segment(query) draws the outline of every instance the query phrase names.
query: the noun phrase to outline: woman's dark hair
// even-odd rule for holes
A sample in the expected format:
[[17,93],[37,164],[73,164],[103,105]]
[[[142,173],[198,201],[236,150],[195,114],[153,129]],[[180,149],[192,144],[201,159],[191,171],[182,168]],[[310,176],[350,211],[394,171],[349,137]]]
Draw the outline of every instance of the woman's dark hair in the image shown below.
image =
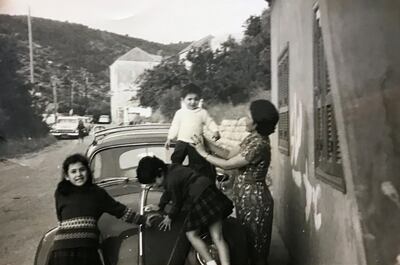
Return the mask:
[[151,157],[152,156],[146,156],[141,159],[138,164],[137,171],[137,177],[140,183],[145,184],[149,184],[154,183],[156,178],[161,176],[161,172],[166,172],[167,168],[167,165],[160,159],[155,156]]
[[58,185],[57,190],[63,194],[67,194],[70,193],[74,186],[74,185],[70,183],[71,182],[65,179],[68,175],[68,170],[70,165],[73,164],[80,162],[86,168],[87,172],[87,180],[85,184],[81,187],[89,187],[93,185],[93,174],[89,166],[89,162],[88,160],[84,155],[80,154],[75,154],[68,156],[64,161],[62,167],[62,178]]
[[181,98],[185,98],[188,94],[194,94],[200,97],[201,95],[201,91],[200,87],[199,87],[193,83],[190,83],[182,87],[181,92]]
[[275,129],[277,123],[279,119],[279,114],[276,108],[269,100],[256,100],[250,103],[250,111],[253,121],[256,125],[256,130],[259,134],[264,135],[269,135],[273,133]]

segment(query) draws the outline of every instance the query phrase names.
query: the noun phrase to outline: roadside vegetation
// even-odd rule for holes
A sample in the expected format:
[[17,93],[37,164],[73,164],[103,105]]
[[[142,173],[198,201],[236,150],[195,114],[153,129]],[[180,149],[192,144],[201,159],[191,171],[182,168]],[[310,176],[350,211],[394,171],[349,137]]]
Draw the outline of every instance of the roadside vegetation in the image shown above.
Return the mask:
[[[220,124],[222,120],[229,119],[239,119],[246,116],[248,109],[249,111],[250,101],[258,99],[270,99],[270,90],[258,90],[249,97],[248,101],[238,104],[227,103],[223,103],[205,104],[205,108],[207,109],[209,113],[218,124]],[[171,122],[170,118],[164,115],[162,111],[158,108],[149,119],[143,119],[143,122],[152,122],[156,123]]]
[[24,137],[19,139],[10,139],[0,142],[0,163],[1,160],[29,153],[35,152],[44,148],[56,142],[56,139],[51,135],[47,135],[42,137],[36,138],[28,138]]
[[55,109],[53,102],[53,88],[57,90],[58,113],[68,113],[70,109],[74,109],[74,113],[80,115],[92,114],[96,120],[100,114],[109,114],[110,110],[109,77],[109,67],[116,59],[135,47],[139,47],[151,53],[169,56],[175,54],[189,44],[184,42],[167,45],[93,29],[83,25],[40,18],[32,17],[34,72],[35,82],[31,85],[29,81],[30,73],[29,64],[28,29],[26,16],[13,16],[0,14],[0,156],[31,152],[49,144],[55,140],[47,134],[49,130],[46,124],[42,122],[42,114],[54,113]]
[[242,109],[241,105],[245,105],[252,99],[263,93],[270,91],[270,25],[269,11],[265,10],[261,16],[252,16],[245,21],[244,28],[244,37],[239,43],[235,39],[230,38],[222,44],[220,48],[213,50],[206,45],[190,50],[187,55],[186,59],[181,59],[177,56],[168,57],[155,67],[144,72],[140,78],[140,88],[138,95],[142,106],[149,106],[156,110],[155,118],[167,120],[171,120],[176,110],[180,108],[180,88],[191,81],[202,88],[202,97],[208,108],[221,109],[215,113],[226,115],[231,115]]

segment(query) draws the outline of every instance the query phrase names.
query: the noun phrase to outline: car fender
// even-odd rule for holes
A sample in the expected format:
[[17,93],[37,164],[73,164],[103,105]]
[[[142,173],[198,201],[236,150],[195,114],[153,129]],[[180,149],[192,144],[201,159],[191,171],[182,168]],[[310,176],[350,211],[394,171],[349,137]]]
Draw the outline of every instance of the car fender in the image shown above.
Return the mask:
[[41,239],[37,248],[37,250],[35,254],[34,265],[46,265],[48,264],[48,260],[51,252],[56,232],[58,231],[58,227],[55,227],[47,232]]

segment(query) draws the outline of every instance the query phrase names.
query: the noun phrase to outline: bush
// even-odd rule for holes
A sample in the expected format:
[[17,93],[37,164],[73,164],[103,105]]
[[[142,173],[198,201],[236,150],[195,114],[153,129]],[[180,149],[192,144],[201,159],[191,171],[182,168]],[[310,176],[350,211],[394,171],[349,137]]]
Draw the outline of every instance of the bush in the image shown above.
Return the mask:
[[0,159],[8,158],[13,157],[20,155],[37,151],[56,142],[56,140],[53,136],[49,135],[44,137],[38,138],[32,138],[10,139],[6,139],[0,140]]
[[175,113],[180,107],[181,97],[181,93],[179,89],[180,88],[174,87],[165,92],[162,96],[159,101],[160,110],[167,120],[172,120],[173,117]]

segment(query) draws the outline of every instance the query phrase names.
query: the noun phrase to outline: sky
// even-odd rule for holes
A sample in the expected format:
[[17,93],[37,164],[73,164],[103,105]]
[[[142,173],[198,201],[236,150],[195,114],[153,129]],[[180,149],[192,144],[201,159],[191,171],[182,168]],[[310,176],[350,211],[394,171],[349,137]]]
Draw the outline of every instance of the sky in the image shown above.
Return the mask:
[[83,24],[93,28],[100,29],[143,39],[167,44],[182,41],[192,41],[200,39],[210,34],[215,36],[229,34],[238,34],[243,32],[243,24],[250,15],[260,15],[264,9],[268,7],[266,0],[112,0],[0,0],[0,13],[5,14],[20,15],[27,14],[29,4],[32,16],[72,22]]

